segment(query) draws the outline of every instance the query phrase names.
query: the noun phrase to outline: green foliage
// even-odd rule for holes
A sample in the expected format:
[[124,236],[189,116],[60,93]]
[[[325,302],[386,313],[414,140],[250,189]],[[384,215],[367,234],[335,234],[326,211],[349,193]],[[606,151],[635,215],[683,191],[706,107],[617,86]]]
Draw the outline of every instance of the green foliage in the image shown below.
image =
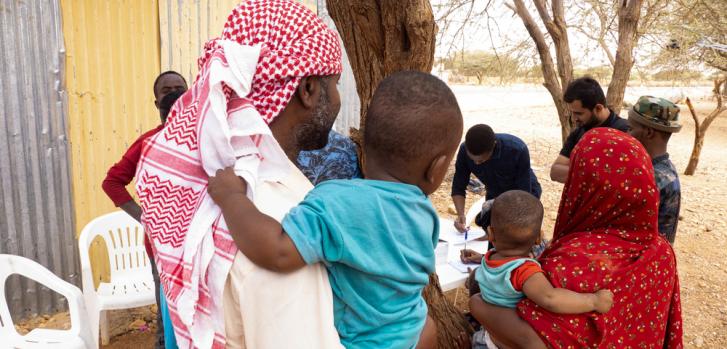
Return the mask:
[[676,0],[677,6],[671,13],[671,19],[664,29],[668,33],[669,39],[665,42],[661,52],[654,58],[652,68],[667,70],[678,70],[685,71],[691,66],[701,64],[727,73],[727,0],[700,0],[696,1],[682,0]]
[[652,77],[653,80],[662,81],[680,81],[699,80],[703,77],[701,72],[693,70],[685,69],[663,69],[653,74]]
[[591,67],[584,69],[574,69],[574,76],[589,76],[599,81],[605,81],[610,80],[612,76],[613,70],[610,65],[603,65],[601,66]]
[[476,51],[468,52],[466,51],[444,60],[445,69],[451,70],[457,75],[467,78],[472,78],[477,80],[478,84],[482,84],[487,78],[496,78],[500,80],[500,83],[512,81],[519,75],[523,73],[520,62],[513,57],[507,54],[501,54],[497,55],[493,53],[480,51]]

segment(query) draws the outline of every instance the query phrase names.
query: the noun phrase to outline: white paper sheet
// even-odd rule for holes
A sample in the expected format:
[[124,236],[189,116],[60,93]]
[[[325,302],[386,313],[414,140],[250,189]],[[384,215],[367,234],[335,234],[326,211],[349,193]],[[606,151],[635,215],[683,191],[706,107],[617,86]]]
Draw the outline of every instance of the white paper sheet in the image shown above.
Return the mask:
[[[458,231],[454,226],[454,221],[449,219],[440,218],[440,232],[439,239],[445,241],[452,243],[465,243],[465,234]],[[484,230],[478,227],[476,228],[471,226],[469,231],[467,234],[467,242],[469,242],[485,236]]]

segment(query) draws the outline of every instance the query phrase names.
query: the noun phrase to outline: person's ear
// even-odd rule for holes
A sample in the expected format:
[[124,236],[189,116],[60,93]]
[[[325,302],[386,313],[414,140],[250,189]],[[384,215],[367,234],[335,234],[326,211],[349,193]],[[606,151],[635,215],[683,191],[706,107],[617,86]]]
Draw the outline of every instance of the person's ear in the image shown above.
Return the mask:
[[302,106],[308,109],[313,109],[318,101],[321,90],[321,83],[319,78],[310,76],[308,77],[303,77],[300,82],[297,88],[296,94],[297,94]]
[[486,234],[487,239],[490,243],[494,243],[495,239],[492,226],[488,226],[486,230],[487,232],[487,236]]
[[155,99],[154,103],[156,108],[159,109],[160,109],[160,101],[157,99]]
[[448,163],[446,154],[442,154],[434,158],[430,163],[425,174],[425,179],[428,184],[431,184],[435,185],[439,183],[435,183],[437,182],[443,173],[445,173],[448,168]]
[[649,127],[644,127],[645,134],[647,139],[651,139],[655,137],[656,136],[656,132],[653,128]]

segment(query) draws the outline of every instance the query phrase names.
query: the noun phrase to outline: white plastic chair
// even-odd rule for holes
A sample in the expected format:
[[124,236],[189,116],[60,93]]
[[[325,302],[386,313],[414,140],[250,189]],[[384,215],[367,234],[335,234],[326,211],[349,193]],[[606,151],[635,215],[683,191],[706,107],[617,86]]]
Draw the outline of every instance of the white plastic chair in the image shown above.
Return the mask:
[[466,215],[466,225],[469,225],[474,222],[475,218],[480,213],[482,209],[482,205],[487,201],[485,196],[484,198],[484,196],[478,200],[474,203],[473,204],[467,212]]
[[[0,347],[8,348],[93,348],[94,344],[91,334],[81,291],[73,285],[64,281],[36,262],[24,257],[4,254],[0,254]],[[70,330],[44,329],[36,328],[24,336],[20,335],[15,329],[5,297],[5,284],[8,277],[13,274],[18,274],[33,280],[64,296],[67,300],[70,314],[71,326]]]
[[[95,218],[84,227],[79,238],[79,248],[82,271],[82,280],[85,303],[91,322],[94,339],[98,347],[98,337],[100,328],[102,344],[108,344],[109,340],[108,322],[106,316],[107,310],[125,309],[144,306],[155,303],[154,283],[150,263],[143,244],[144,236],[143,228],[139,223],[122,211],[118,211]],[[110,270],[110,282],[100,282],[98,289],[94,288],[93,274],[89,257],[89,247],[96,236],[101,236],[105,242],[108,251]]]

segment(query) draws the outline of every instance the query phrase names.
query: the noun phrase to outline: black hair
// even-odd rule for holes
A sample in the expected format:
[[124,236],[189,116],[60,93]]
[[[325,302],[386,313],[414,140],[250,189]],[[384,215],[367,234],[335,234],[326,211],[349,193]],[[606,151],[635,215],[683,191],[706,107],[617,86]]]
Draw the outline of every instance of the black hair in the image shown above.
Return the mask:
[[442,81],[431,74],[414,71],[403,71],[392,74],[380,82],[373,96],[366,114],[364,136],[364,148],[367,154],[371,153],[392,162],[398,161],[411,162],[439,154],[452,143],[457,144],[460,140],[462,129],[462,115],[455,96],[449,87]]
[[156,92],[157,86],[161,78],[166,75],[173,74],[179,76],[184,82],[187,86],[187,82],[185,78],[179,73],[175,71],[170,70],[168,71],[162,72],[162,73],[158,75],[154,82],[153,87],[153,92],[156,97],[157,90]]
[[536,243],[540,235],[544,212],[543,206],[539,199],[527,192],[519,190],[510,190],[500,195],[494,200],[491,212],[491,225],[496,231],[496,241],[512,247],[525,247],[529,248]]
[[573,103],[576,99],[580,101],[583,108],[590,110],[594,109],[597,104],[600,104],[606,107],[606,98],[603,90],[598,82],[591,77],[585,76],[572,81],[567,87],[563,98],[566,103]]
[[465,138],[465,147],[472,155],[480,155],[491,152],[495,147],[496,140],[494,132],[490,126],[483,124],[479,124],[470,128],[467,132]]
[[165,95],[162,99],[159,104],[159,109],[161,113],[161,118],[166,119],[172,107],[179,97],[180,97],[185,93],[180,91],[174,91]]

